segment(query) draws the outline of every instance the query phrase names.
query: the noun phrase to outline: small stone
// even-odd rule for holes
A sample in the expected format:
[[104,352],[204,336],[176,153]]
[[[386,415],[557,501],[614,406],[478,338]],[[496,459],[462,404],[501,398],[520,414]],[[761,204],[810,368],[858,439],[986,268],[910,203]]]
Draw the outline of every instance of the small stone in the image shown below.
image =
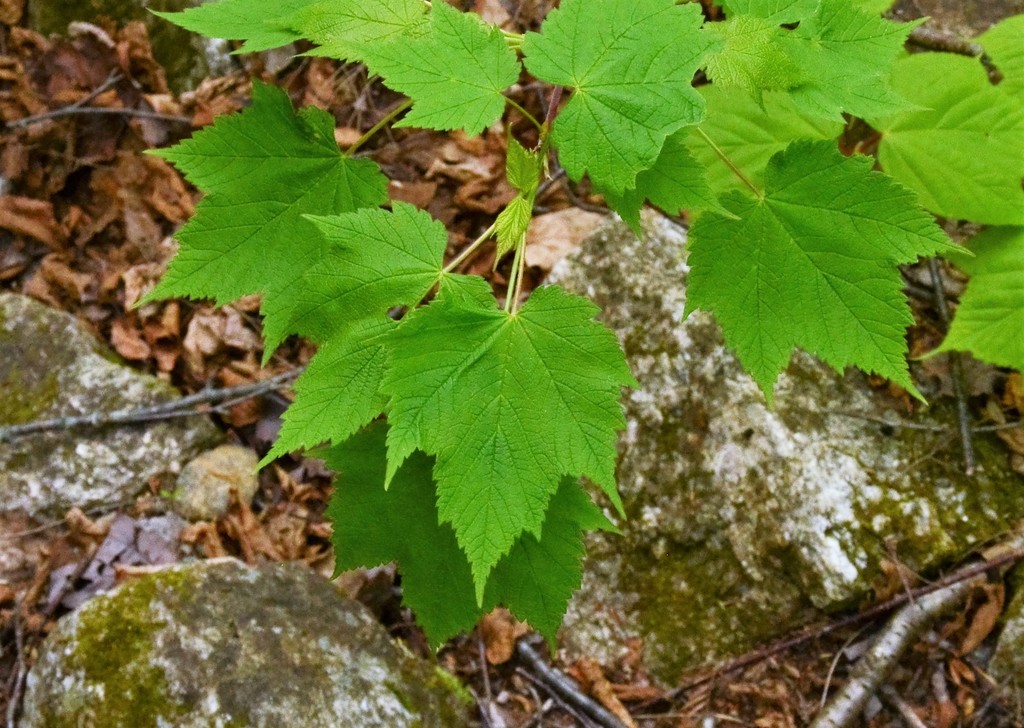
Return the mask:
[[177,510],[185,517],[194,520],[215,520],[228,512],[230,490],[237,490],[240,501],[250,505],[258,487],[257,467],[259,459],[252,450],[241,446],[228,444],[220,446],[200,455],[185,465],[177,480],[177,488],[174,495]]
[[[186,417],[121,426],[58,430],[26,436],[0,445],[0,511],[23,511],[34,518],[62,517],[69,508],[87,509],[115,504],[137,495],[154,479],[170,483],[187,460],[218,443],[222,436],[206,415]],[[28,297],[14,294],[0,294],[0,426],[21,424],[33,421],[137,409],[178,399],[179,395],[168,383],[127,367],[69,314],[48,307]]]
[[117,728],[172,726],[176,728],[316,726],[363,728],[443,728],[468,725],[468,695],[453,676],[414,656],[392,639],[362,604],[345,598],[332,583],[297,565],[279,565],[251,568],[231,558],[176,566],[130,580],[61,619],[40,648],[38,659],[27,677],[21,728],[89,725]]

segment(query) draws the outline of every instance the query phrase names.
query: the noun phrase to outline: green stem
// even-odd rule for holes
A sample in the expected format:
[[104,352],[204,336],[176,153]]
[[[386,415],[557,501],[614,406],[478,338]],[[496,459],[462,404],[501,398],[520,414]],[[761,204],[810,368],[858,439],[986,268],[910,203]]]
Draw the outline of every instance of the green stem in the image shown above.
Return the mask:
[[535,117],[516,101],[506,96],[506,102],[519,112],[526,119],[536,127],[542,135],[546,131],[541,123]]
[[730,169],[738,179],[746,185],[760,201],[764,199],[764,193],[753,184],[753,183],[715,142],[699,126],[695,128],[697,132]]
[[524,260],[526,244],[524,238],[517,246],[512,266],[510,284],[508,291],[504,308],[505,312],[514,315],[518,309],[518,299],[521,292],[525,262]]
[[479,248],[485,242],[493,235],[497,227],[497,222],[495,222],[479,237],[475,240],[441,271],[445,274],[451,273],[454,270]]
[[366,132],[351,146],[345,151],[345,156],[351,157],[355,152],[377,133],[395,119],[399,115],[410,108],[413,103],[412,99],[406,99],[389,112]]

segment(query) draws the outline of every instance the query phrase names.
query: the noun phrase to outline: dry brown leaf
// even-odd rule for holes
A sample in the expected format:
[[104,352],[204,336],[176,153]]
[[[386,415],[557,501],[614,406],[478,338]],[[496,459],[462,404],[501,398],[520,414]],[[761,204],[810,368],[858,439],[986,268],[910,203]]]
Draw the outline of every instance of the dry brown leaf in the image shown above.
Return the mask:
[[130,317],[122,316],[114,320],[111,329],[110,340],[116,352],[129,361],[145,361],[151,356],[152,350],[149,344],[143,339],[136,322],[132,321]]
[[389,198],[394,201],[405,202],[425,210],[433,200],[437,192],[438,184],[434,182],[404,182],[392,179],[389,183]]
[[514,652],[516,640],[528,632],[528,625],[517,620],[505,608],[497,608],[482,618],[479,625],[480,634],[485,646],[485,655],[488,663],[492,665],[502,664],[510,660]]
[[11,195],[0,196],[0,227],[13,233],[31,238],[40,242],[55,251],[60,250],[63,246],[64,238],[55,217],[52,202]]
[[0,0],[0,24],[14,26],[21,20],[24,10],[25,0]]
[[611,684],[605,676],[600,666],[596,661],[589,659],[580,659],[575,664],[576,672],[582,677],[585,689],[624,724],[629,728],[636,728],[636,724],[616,694]]
[[244,560],[250,564],[256,564],[258,556],[262,556],[272,561],[282,561],[282,556],[270,538],[264,527],[256,517],[248,504],[240,500],[236,489],[230,489],[229,514],[221,521],[225,532],[238,543]]
[[526,260],[528,265],[539,267],[545,272],[549,271],[562,259],[577,248],[583,240],[605,221],[607,216],[575,208],[568,208],[559,211],[539,216],[531,221],[527,236]]
[[975,649],[985,640],[995,627],[1003,610],[1005,599],[1005,585],[1001,583],[985,584],[980,591],[984,596],[984,600],[972,615],[966,633],[959,650],[959,655],[967,655]]

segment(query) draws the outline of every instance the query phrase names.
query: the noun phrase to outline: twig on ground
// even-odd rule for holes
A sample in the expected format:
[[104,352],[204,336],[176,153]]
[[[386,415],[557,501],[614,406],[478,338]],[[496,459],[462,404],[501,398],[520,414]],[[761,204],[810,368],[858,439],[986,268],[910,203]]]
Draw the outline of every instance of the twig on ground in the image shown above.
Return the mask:
[[16,728],[18,714],[27,673],[25,655],[25,641],[22,610],[22,603],[20,599],[16,604],[13,614],[16,652],[16,669],[13,675],[13,683],[8,693],[9,700],[6,713],[6,722],[7,728]]
[[568,676],[547,664],[529,644],[525,637],[516,643],[516,651],[519,657],[538,674],[551,694],[569,703],[603,728],[624,728],[622,722],[602,706],[580,691],[576,683]]
[[516,667],[516,673],[534,685],[545,691],[559,708],[576,719],[583,728],[594,728],[595,723],[565,700],[553,687],[521,667]]
[[857,721],[867,702],[878,690],[900,660],[919,638],[938,618],[964,601],[975,588],[986,581],[985,574],[977,574],[969,578],[931,593],[908,605],[893,617],[875,642],[853,669],[847,682],[811,724],[811,728],[847,728]]
[[[961,356],[958,352],[949,352],[950,376],[955,399],[959,432],[963,451],[965,474],[971,476],[976,469],[976,461],[971,430],[970,415],[963,383],[964,379]],[[937,260],[933,257],[927,260],[935,294],[935,303],[945,331],[949,331],[950,316],[945,296],[941,272]]]
[[124,116],[163,121],[191,126],[193,118],[185,116],[167,114],[142,109],[81,106],[67,106],[9,122],[4,125],[9,129],[25,127],[42,121],[77,115],[105,115]]
[[1019,560],[1024,554],[1024,533],[1017,533],[1001,547],[1010,550],[991,560],[962,569],[952,575],[959,577],[955,583],[933,584],[934,589],[907,605],[890,619],[889,623],[851,672],[847,682],[811,724],[811,728],[847,728],[856,722],[870,697],[878,691],[888,676],[905,654],[931,625],[944,614],[962,603],[974,589],[987,581],[987,572],[995,566],[993,562],[1004,561],[1012,556]]
[[925,724],[912,708],[899,694],[891,685],[886,685],[881,688],[881,692],[883,699],[899,712],[901,716],[909,728],[928,728]]
[[231,400],[235,402],[258,397],[283,387],[302,373],[305,367],[299,367],[261,381],[244,385],[206,390],[157,405],[135,409],[93,413],[88,415],[72,416],[42,420],[12,426],[0,427],[0,443],[9,442],[28,435],[79,428],[97,428],[107,426],[137,424],[145,422],[193,416],[203,414],[198,405]]
[[799,646],[811,640],[821,638],[840,630],[857,625],[888,613],[908,603],[911,598],[918,599],[945,588],[982,575],[992,569],[1000,568],[1024,559],[1024,536],[1017,535],[1006,545],[1010,550],[979,563],[968,566],[932,583],[907,592],[903,592],[866,610],[820,625],[813,626],[728,662],[713,671],[681,685],[665,695],[664,700],[674,700],[684,693]]

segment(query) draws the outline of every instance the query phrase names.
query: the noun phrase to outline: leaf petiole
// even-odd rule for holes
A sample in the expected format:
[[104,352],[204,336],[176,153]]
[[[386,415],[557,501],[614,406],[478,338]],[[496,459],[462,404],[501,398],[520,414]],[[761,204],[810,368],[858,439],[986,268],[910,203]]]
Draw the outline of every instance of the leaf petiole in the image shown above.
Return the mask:
[[757,188],[754,184],[717,144],[712,140],[704,130],[697,126],[695,129],[700,136],[730,169],[738,179],[746,185],[754,194],[760,200],[764,200],[764,192]]
[[518,301],[521,291],[525,267],[525,254],[526,242],[524,237],[517,246],[513,261],[511,273],[511,284],[507,293],[504,310],[511,315],[515,315],[518,308]]
[[540,122],[533,115],[517,102],[506,96],[506,102],[515,109],[526,119],[535,126],[542,135],[545,135],[546,130]]
[[480,236],[475,240],[442,270],[442,274],[447,274],[453,271],[470,256],[485,242],[494,234],[497,228],[497,222],[495,222]]
[[344,156],[351,157],[362,146],[377,133],[391,122],[402,113],[410,108],[413,103],[413,99],[406,99],[389,112],[366,132],[353,144],[346,151]]

